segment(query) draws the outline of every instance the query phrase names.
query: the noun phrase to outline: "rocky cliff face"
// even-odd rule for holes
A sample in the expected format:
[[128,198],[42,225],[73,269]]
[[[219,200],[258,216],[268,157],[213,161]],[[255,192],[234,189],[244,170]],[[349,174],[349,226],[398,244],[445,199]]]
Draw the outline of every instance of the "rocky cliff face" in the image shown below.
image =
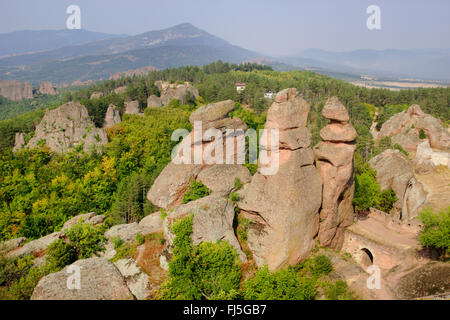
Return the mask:
[[323,140],[314,149],[316,160],[316,165],[321,175],[323,183],[323,195],[322,208],[320,214],[321,221],[319,234],[320,244],[324,246],[329,246],[336,249],[340,249],[344,239],[344,229],[353,223],[353,209],[352,204],[354,191],[353,162],[353,157],[356,146],[355,142],[357,135],[356,131],[349,122],[349,116],[347,110],[336,97],[331,97],[326,103],[322,111],[322,115],[326,118],[330,120],[329,124],[321,130],[320,135]]
[[420,138],[420,131],[423,130],[432,148],[444,150],[450,150],[450,134],[442,125],[441,121],[428,114],[425,114],[418,105],[412,105],[406,110],[393,116],[387,121],[383,125],[377,137],[377,140],[387,136],[391,137],[393,143],[399,143],[406,151],[415,151],[417,147],[422,141]]
[[92,120],[91,120],[85,107],[76,102],[69,102],[56,109],[47,111],[40,123],[36,128],[34,137],[28,142],[27,147],[32,148],[45,144],[53,151],[58,153],[62,153],[72,149],[79,145],[83,145],[83,150],[87,152],[107,143],[107,137],[104,130],[96,127]]
[[39,92],[42,94],[54,95],[57,94],[57,90],[54,87],[51,82],[46,81],[40,83]]
[[424,190],[422,184],[415,179],[411,161],[403,154],[400,151],[388,149],[370,160],[370,164],[377,172],[377,180],[383,190],[390,188],[394,190],[398,199],[394,204],[392,212],[398,220],[408,220],[414,218],[419,212],[426,200],[427,194]]
[[109,79],[115,80],[120,79],[118,78],[137,76],[142,76],[147,74],[152,71],[158,70],[158,69],[152,66],[147,66],[137,69],[133,70],[129,70],[115,73],[109,77],[111,78]]
[[174,99],[179,100],[183,104],[187,103],[186,96],[189,95],[194,99],[198,98],[199,94],[197,89],[187,82],[183,84],[171,84],[168,82],[160,81],[156,81],[155,84],[160,91],[160,97],[153,95],[149,97],[147,102],[149,107],[159,107],[168,105],[170,101]]
[[244,186],[238,206],[252,221],[248,234],[248,244],[253,254],[254,259],[259,266],[266,264],[272,270],[288,265],[294,265],[300,260],[308,256],[314,244],[313,238],[317,234],[319,226],[319,217],[318,213],[322,199],[322,180],[318,171],[314,166],[314,155],[310,146],[311,142],[311,135],[305,127],[310,106],[306,101],[296,95],[296,88],[284,90],[277,94],[275,101],[268,111],[265,129],[279,129],[280,146],[279,155],[279,168],[277,173],[273,175],[265,175],[260,172],[264,164],[259,163],[258,172],[253,177],[251,183]]
[[11,100],[16,101],[27,99],[33,99],[32,85],[28,82],[22,83],[18,81],[14,80],[4,80],[0,82],[0,95],[1,95]]

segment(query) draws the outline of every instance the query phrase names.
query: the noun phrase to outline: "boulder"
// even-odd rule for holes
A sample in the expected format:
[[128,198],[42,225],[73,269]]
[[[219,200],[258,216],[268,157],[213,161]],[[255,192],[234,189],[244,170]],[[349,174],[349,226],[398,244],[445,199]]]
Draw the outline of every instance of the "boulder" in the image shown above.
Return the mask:
[[345,107],[336,96],[332,96],[334,97],[329,98],[325,104],[322,110],[322,115],[326,118],[333,121],[337,121],[343,123],[349,122],[350,118],[346,108]]
[[89,152],[93,149],[99,150],[99,146],[106,145],[108,141],[106,133],[103,129],[96,128],[94,123],[89,116],[85,107],[76,102],[70,102],[52,110],[47,110],[42,120],[36,128],[35,135],[27,144],[27,148],[35,148],[43,143],[53,151],[59,153],[63,153],[73,149],[77,146],[82,145],[85,152]]
[[[35,288],[30,300],[130,300],[134,299],[133,295],[128,288],[125,280],[115,265],[104,258],[89,258],[91,259],[80,260],[58,272],[48,275],[41,279]],[[74,283],[72,281],[76,273],[74,271],[78,266],[80,269],[80,288],[73,287]]]
[[24,243],[26,242],[27,238],[23,237],[19,237],[19,238],[10,239],[10,240],[0,243],[0,252],[2,251],[7,252],[15,249],[19,247]]
[[64,223],[63,227],[61,231],[65,231],[68,230],[75,225],[80,222],[81,222],[95,226],[100,224],[104,222],[105,218],[106,217],[102,215],[98,215],[94,212],[83,214],[74,217]]
[[136,263],[134,259],[128,258],[130,259],[121,259],[114,263],[117,268],[120,272],[125,280],[127,285],[129,289],[136,299],[140,300],[144,300],[148,298],[150,294],[150,290],[148,288],[149,281],[149,277]]
[[163,229],[163,221],[160,212],[155,212],[145,217],[139,222],[139,226],[145,228],[146,232],[151,231],[150,233],[162,231]]
[[118,109],[115,105],[111,104],[110,104],[108,108],[106,113],[103,127],[106,129],[110,128],[117,124],[120,124],[121,122],[121,118],[120,113]]
[[133,223],[117,225],[112,227],[105,233],[105,237],[109,240],[111,240],[116,237],[120,237],[121,240],[131,243],[135,241],[138,234],[140,234],[144,236],[158,231],[161,229],[144,223],[143,224],[139,224],[136,222]]
[[320,220],[319,239],[321,245],[330,247],[336,249],[341,249],[344,239],[344,234],[345,228],[351,225],[353,221],[353,209],[352,204],[354,191],[353,162],[353,158],[356,147],[355,140],[357,136],[356,131],[349,122],[349,116],[346,109],[337,97],[331,97],[327,101],[322,111],[322,115],[332,121],[320,131],[320,135],[323,140],[314,149],[316,161],[316,165],[322,178],[323,184],[323,191],[322,208],[320,214]]
[[23,257],[27,255],[36,255],[47,249],[47,247],[55,241],[59,239],[63,238],[63,234],[60,232],[56,232],[43,237],[29,242],[24,245],[23,246],[9,252],[7,256],[14,257]]
[[125,102],[125,114],[140,114],[140,109],[139,102],[137,101],[127,101],[129,102]]
[[190,119],[189,119],[192,125],[196,121],[202,121],[204,127],[210,122],[226,118],[229,112],[233,110],[236,104],[231,100],[223,101],[202,106],[196,110],[191,114]]
[[413,161],[414,167],[415,172],[419,174],[425,174],[429,173],[435,169],[436,167],[441,165],[450,168],[450,152],[444,152],[434,151],[430,146],[429,141],[425,139],[418,145],[417,150],[415,157]]
[[423,185],[415,179],[411,162],[404,154],[397,150],[388,149],[370,160],[370,164],[377,172],[377,179],[382,191],[392,187],[395,192],[398,199],[394,204],[393,212],[399,220],[408,220],[414,218],[419,212],[426,199],[427,195],[423,188]]
[[21,83],[20,81],[12,80],[4,80],[0,82],[0,95],[13,101],[17,101],[25,99],[32,99],[33,97],[32,87],[30,82]]
[[426,138],[429,142],[431,147],[434,148],[446,151],[450,149],[450,134],[443,126],[441,120],[423,112],[418,105],[412,105],[406,110],[395,115],[383,124],[377,137],[377,141],[384,137],[388,136],[392,138],[392,142],[400,144],[406,151],[415,151],[422,140],[419,135],[419,134],[422,129],[425,134]]
[[195,246],[202,242],[211,242],[215,243],[219,240],[227,241],[236,251],[242,261],[246,261],[246,256],[243,252],[237,239],[234,233],[233,224],[235,213],[235,205],[227,197],[227,193],[214,193],[206,197],[176,207],[167,217],[164,221],[164,232],[170,246],[172,245],[175,236],[172,232],[170,227],[173,222],[193,214],[193,223],[191,239]]
[[[322,198],[322,182],[319,172],[314,166],[314,155],[310,147],[310,135],[304,130],[310,106],[301,98],[297,96],[295,89],[287,89],[278,93],[269,111],[265,128],[270,129],[279,128],[280,136],[286,138],[280,145],[279,155],[279,167],[277,172],[271,175],[265,175],[260,172],[265,165],[258,163],[258,171],[253,177],[250,183],[245,185],[240,195],[239,207],[245,216],[251,220],[247,244],[252,251],[254,259],[258,266],[267,264],[272,271],[289,264],[294,265],[308,256],[314,244],[314,236],[318,233],[319,219],[318,211],[320,207]],[[263,148],[270,150],[269,146],[263,144]]]
[[183,196],[191,182],[191,180],[195,180],[202,168],[202,165],[178,164],[173,163],[175,162],[170,162],[163,170],[154,182],[148,193],[147,198],[156,206],[166,209],[181,204]]
[[434,295],[445,294],[450,292],[450,264],[446,263],[433,261],[415,269],[402,276],[396,283],[393,290],[399,299],[412,299]]

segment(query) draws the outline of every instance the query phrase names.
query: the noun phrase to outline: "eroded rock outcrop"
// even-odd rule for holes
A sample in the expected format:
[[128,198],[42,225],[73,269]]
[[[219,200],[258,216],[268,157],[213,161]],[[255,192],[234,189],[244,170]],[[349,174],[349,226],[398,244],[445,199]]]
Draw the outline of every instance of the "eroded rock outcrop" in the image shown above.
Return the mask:
[[0,95],[1,95],[13,101],[17,101],[25,99],[33,99],[33,92],[32,87],[30,82],[21,83],[20,81],[12,80],[4,80],[0,82]]
[[377,179],[382,191],[391,188],[395,191],[398,200],[394,203],[394,207],[391,212],[400,220],[408,220],[414,218],[418,213],[426,200],[427,194],[424,189],[422,184],[415,179],[411,162],[401,151],[388,149],[370,160],[370,164],[377,172]]
[[121,259],[114,263],[124,278],[129,289],[132,293],[138,300],[142,300],[146,299],[150,295],[150,291],[148,287],[149,283],[149,277],[136,263],[134,259],[129,258],[127,259]]
[[16,152],[20,150],[24,147],[25,143],[25,137],[24,133],[16,133],[15,136],[15,141],[13,149],[13,152]]
[[188,82],[181,84],[172,84],[168,82],[160,81],[156,81],[155,84],[158,88],[160,92],[160,96],[153,95],[149,97],[148,102],[148,106],[156,107],[165,106],[169,104],[171,100],[179,100],[182,104],[186,104],[189,101],[185,100],[189,97],[194,100],[198,98],[199,94],[197,89]]
[[356,131],[349,122],[350,118],[346,109],[336,96],[328,99],[322,111],[322,115],[326,118],[330,120],[329,124],[321,130],[320,135],[323,140],[314,149],[316,160],[316,165],[321,175],[323,183],[323,195],[322,208],[320,214],[321,223],[320,224],[319,236],[320,244],[324,246],[329,246],[336,249],[340,249],[344,239],[344,229],[353,223],[353,210],[352,203],[354,191],[353,162],[353,157],[356,147],[355,140],[357,136]]
[[[274,103],[269,110],[265,129],[279,129],[279,169],[274,175],[265,175],[261,173],[262,163],[258,163],[258,171],[240,193],[241,199],[238,204],[245,216],[252,220],[249,228],[247,244],[252,251],[254,259],[259,266],[266,264],[273,270],[289,264],[294,265],[300,260],[308,256],[314,244],[314,236],[318,233],[319,223],[319,217],[318,213],[322,199],[322,180],[318,171],[314,166],[314,154],[310,147],[311,135],[305,127],[309,110],[309,104],[296,94],[296,88],[282,90],[277,95]],[[271,146],[264,145],[272,153]]]
[[382,138],[388,136],[392,138],[392,142],[400,144],[406,151],[415,151],[417,147],[422,141],[420,138],[420,132],[422,129],[424,133],[429,141],[431,147],[437,149],[446,150],[450,150],[450,134],[443,126],[441,120],[437,119],[430,115],[424,113],[418,105],[412,105],[406,110],[395,115],[384,123],[377,137],[378,142]]
[[434,170],[438,166],[444,166],[450,168],[450,152],[446,152],[434,151],[430,146],[429,141],[425,139],[418,145],[417,150],[415,157],[413,161],[414,167],[415,172],[419,174],[425,174],[429,173]]
[[106,217],[103,215],[98,215],[94,212],[78,215],[72,218],[65,222],[61,231],[63,231],[63,232],[68,230],[78,223],[85,223],[94,226],[96,226],[101,224],[105,221]]
[[[104,258],[88,258],[90,259],[80,260],[58,272],[48,275],[41,279],[35,288],[31,297],[32,300],[133,300],[134,296],[130,291],[125,280],[115,265]],[[77,283],[73,280],[74,268],[79,268],[80,272],[80,285],[78,290],[76,287]]]
[[164,221],[164,232],[168,240],[168,244],[172,246],[175,235],[172,232],[170,227],[173,222],[193,214],[193,222],[191,239],[195,246],[202,242],[210,242],[214,243],[220,240],[227,241],[236,251],[242,261],[246,261],[246,256],[243,252],[237,239],[234,233],[233,224],[235,213],[235,205],[227,198],[227,194],[218,192],[197,200],[176,207],[168,216]]
[[127,101],[129,102],[125,102],[125,114],[140,114],[140,109],[139,102],[137,101]]
[[120,113],[118,109],[115,105],[111,104],[110,104],[108,108],[105,116],[104,125],[103,127],[106,129],[110,128],[117,124],[120,124],[121,122],[121,118]]
[[54,95],[57,94],[57,90],[54,87],[52,83],[48,81],[45,81],[40,83],[39,92],[42,94]]
[[47,110],[42,120],[36,128],[35,135],[27,144],[27,148],[34,148],[40,145],[45,145],[55,152],[62,153],[73,149],[77,146],[82,145],[85,152],[88,152],[99,147],[107,143],[107,136],[104,130],[96,127],[92,120],[91,120],[85,107],[76,102],[69,102],[53,110]]

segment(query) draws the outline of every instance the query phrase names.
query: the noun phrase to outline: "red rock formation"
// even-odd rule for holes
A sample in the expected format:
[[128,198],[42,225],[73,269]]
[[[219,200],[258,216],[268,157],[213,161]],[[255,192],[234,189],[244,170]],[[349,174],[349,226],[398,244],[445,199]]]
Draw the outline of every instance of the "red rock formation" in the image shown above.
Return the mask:
[[335,96],[327,100],[321,115],[332,121],[320,131],[321,138],[325,141],[320,142],[314,149],[316,160],[316,165],[320,172],[323,182],[323,195],[322,208],[320,214],[320,220],[319,239],[321,245],[339,249],[342,245],[344,238],[344,229],[353,223],[353,210],[352,203],[354,191],[353,162],[353,157],[356,146],[354,142],[357,136],[356,131],[349,122],[349,116],[347,110]]

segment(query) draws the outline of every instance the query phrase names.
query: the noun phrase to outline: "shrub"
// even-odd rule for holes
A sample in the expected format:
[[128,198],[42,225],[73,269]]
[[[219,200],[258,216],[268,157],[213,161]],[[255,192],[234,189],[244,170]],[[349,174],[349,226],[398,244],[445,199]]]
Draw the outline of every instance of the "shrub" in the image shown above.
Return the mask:
[[323,283],[321,285],[324,290],[325,297],[329,300],[355,300],[356,298],[355,294],[350,290],[349,290],[348,286],[345,281],[341,280],[337,280],[336,282],[327,281]]
[[103,251],[102,243],[106,240],[103,233],[102,227],[95,227],[91,225],[80,222],[75,225],[68,231],[65,234],[69,241],[76,251],[78,259],[83,259],[88,258],[99,251]]
[[199,181],[195,181],[193,180],[187,190],[183,197],[183,204],[202,198],[209,195],[210,191],[204,184]]
[[419,240],[421,244],[427,247],[432,247],[438,249],[441,253],[441,257],[445,260],[447,251],[450,245],[450,206],[436,214],[431,208],[424,209],[419,215],[419,219],[423,222],[424,226],[423,230],[419,237]]
[[269,272],[267,265],[259,270],[254,277],[244,282],[243,287],[243,297],[247,300],[313,300],[316,294],[315,279],[299,276],[294,269],[290,268],[274,272]]
[[57,272],[66,266],[76,261],[77,259],[77,253],[75,249],[71,244],[67,243],[60,239],[55,241],[48,247],[47,252],[47,257],[46,261],[48,265],[47,267],[51,269],[53,272]]
[[231,299],[238,295],[239,284],[241,276],[241,272],[237,255],[232,247],[227,242],[218,242],[216,243],[204,242],[197,246],[192,246],[191,241],[193,215],[173,224],[171,228],[175,235],[173,254],[173,258],[169,265],[169,272],[170,278],[163,285],[160,292],[162,299]]
[[230,195],[230,197],[229,197],[231,201],[235,203],[239,201],[240,199],[239,194],[234,192],[233,191]]
[[118,249],[120,247],[124,244],[124,241],[119,237],[121,236],[115,236],[113,237],[112,237],[111,241],[114,247],[114,249]]
[[241,189],[243,185],[241,181],[238,177],[235,177],[234,184],[234,186],[235,190],[239,190]]
[[390,189],[385,190],[380,193],[377,198],[377,201],[376,208],[380,210],[385,212],[389,212],[393,209],[393,205],[398,199],[396,196],[395,192],[390,188]]
[[313,258],[312,273],[314,276],[319,277],[329,274],[333,269],[330,258],[327,256],[322,254],[317,256]]
[[145,240],[143,235],[139,233],[138,233],[135,238],[138,245],[142,245],[143,244]]
[[423,129],[420,129],[419,134],[419,138],[422,139],[422,140],[427,138]]

